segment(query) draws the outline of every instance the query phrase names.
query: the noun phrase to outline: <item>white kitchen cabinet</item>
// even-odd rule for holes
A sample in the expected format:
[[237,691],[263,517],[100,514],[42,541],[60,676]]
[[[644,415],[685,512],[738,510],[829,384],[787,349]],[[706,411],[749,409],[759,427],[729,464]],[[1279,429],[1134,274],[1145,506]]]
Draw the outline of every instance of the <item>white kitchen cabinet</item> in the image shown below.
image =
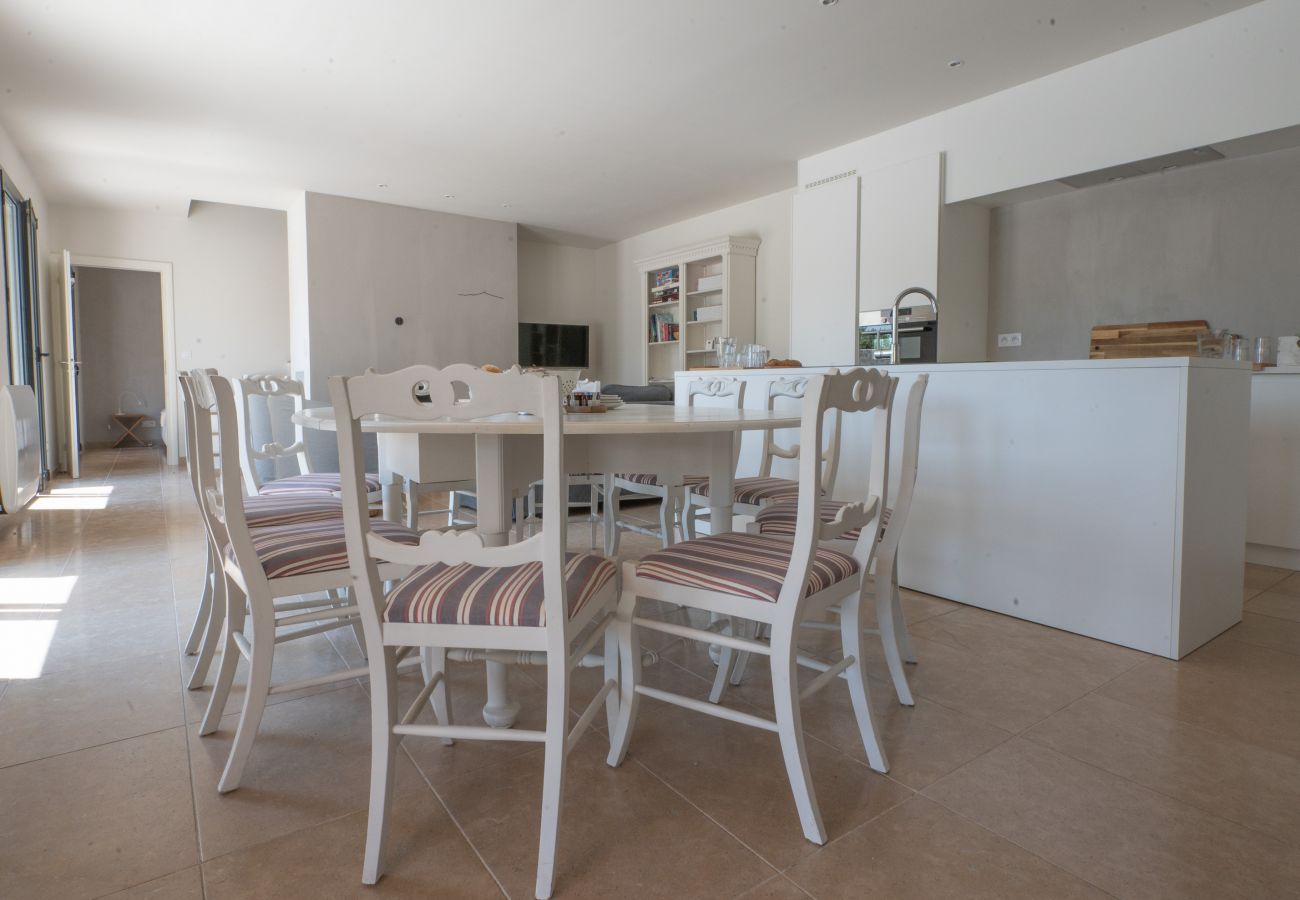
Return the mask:
[[975,204],[943,205],[943,155],[935,153],[868,172],[856,172],[806,187],[794,198],[791,324],[791,355],[810,365],[855,365],[858,312],[890,308],[895,297],[907,287],[923,287],[939,297],[939,362],[983,361],[987,352],[988,210]]

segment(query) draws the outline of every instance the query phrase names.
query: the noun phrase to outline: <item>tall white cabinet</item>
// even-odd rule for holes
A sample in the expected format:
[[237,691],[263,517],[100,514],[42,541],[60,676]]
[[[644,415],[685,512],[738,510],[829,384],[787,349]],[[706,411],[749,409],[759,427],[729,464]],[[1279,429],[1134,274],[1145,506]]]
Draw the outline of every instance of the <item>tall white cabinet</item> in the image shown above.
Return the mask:
[[707,347],[713,337],[735,337],[738,345],[754,341],[755,325],[756,258],[760,242],[757,238],[725,236],[675,249],[636,261],[640,273],[642,318],[642,369],[646,383],[672,383],[674,372],[712,364],[715,355]]
[[791,356],[809,365],[847,365],[857,363],[857,319],[861,312],[888,308],[901,290],[918,285],[936,294],[939,305],[938,362],[983,361],[986,357],[989,210],[973,204],[947,205],[943,203],[943,156],[935,153],[868,172],[852,171],[805,186],[794,198],[791,319]]

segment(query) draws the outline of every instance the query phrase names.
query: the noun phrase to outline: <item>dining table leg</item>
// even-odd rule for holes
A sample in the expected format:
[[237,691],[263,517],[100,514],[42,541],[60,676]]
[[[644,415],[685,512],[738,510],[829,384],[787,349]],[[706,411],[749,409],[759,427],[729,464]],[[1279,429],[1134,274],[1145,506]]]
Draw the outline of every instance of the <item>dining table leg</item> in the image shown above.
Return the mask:
[[[477,531],[486,546],[502,546],[508,543],[512,520],[512,500],[507,478],[505,462],[505,440],[502,435],[476,434],[475,439],[476,475]],[[516,722],[520,705],[510,696],[507,665],[489,660],[486,664],[487,699],[482,711],[484,722],[494,728],[509,728]]]
[[732,531],[733,518],[734,468],[736,464],[735,445],[737,434],[729,431],[720,431],[713,434],[710,444],[710,483],[709,487],[710,503],[709,534],[717,534]]
[[403,477],[393,472],[381,473],[381,494],[382,516],[385,520],[393,522],[403,522],[402,502],[404,483]]

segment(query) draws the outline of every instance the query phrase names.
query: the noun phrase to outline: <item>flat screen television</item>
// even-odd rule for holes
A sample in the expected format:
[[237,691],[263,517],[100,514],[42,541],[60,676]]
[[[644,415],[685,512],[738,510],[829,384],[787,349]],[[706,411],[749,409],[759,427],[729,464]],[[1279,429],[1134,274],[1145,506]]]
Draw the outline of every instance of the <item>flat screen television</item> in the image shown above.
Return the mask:
[[519,322],[518,327],[518,359],[522,366],[535,366],[549,368],[587,368],[589,364],[589,326],[583,325],[532,323]]

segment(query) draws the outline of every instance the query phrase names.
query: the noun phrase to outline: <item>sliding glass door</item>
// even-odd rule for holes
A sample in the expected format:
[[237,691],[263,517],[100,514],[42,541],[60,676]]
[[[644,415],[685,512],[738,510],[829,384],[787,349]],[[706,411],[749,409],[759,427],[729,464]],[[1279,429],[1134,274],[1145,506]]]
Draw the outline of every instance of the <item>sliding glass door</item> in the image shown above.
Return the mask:
[[[35,393],[42,447],[47,447],[42,376],[42,356],[40,335],[38,259],[36,248],[37,221],[30,201],[23,198],[6,174],[0,171],[0,261],[3,267],[5,344],[8,383],[30,385]],[[42,481],[49,475],[43,464]]]

